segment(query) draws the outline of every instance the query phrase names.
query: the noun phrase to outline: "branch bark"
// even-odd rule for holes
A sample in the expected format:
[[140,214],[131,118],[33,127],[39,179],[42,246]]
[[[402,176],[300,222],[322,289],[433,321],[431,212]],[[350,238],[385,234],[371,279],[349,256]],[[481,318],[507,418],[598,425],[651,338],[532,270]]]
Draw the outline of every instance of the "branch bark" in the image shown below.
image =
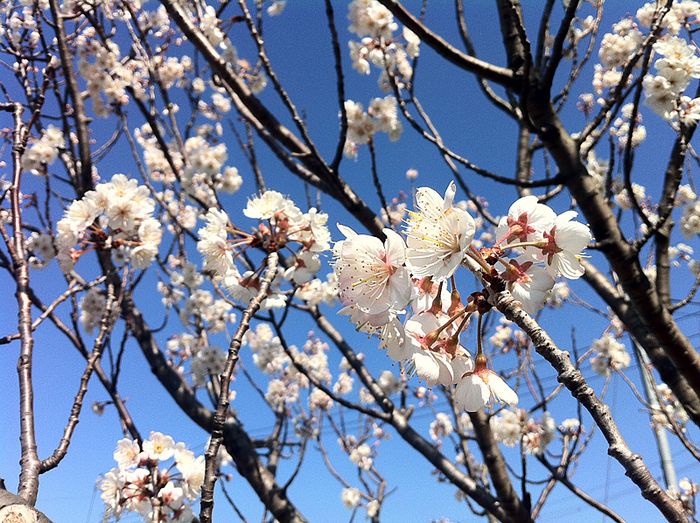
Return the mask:
[[514,76],[510,69],[494,65],[464,53],[460,51],[431,30],[416,18],[397,0],[379,0],[397,19],[417,35],[421,41],[428,45],[438,54],[453,64],[482,78],[493,81],[507,87],[512,87]]
[[680,329],[667,309],[663,306],[655,289],[644,274],[636,250],[625,238],[613,213],[602,194],[595,185],[594,177],[589,175],[580,157],[577,144],[566,131],[542,92],[530,97],[528,101],[529,113],[540,137],[557,164],[564,181],[590,225],[592,232],[630,300],[631,305],[642,321],[659,342],[672,360],[678,371],[686,380],[696,395],[700,395],[700,356]]
[[33,506],[38,494],[40,461],[38,457],[35,428],[33,383],[32,378],[32,365],[34,341],[32,329],[29,269],[26,257],[26,244],[22,227],[21,188],[21,178],[22,172],[21,159],[25,149],[28,130],[22,122],[23,106],[18,103],[4,105],[3,109],[12,112],[14,122],[12,155],[13,163],[13,180],[10,190],[10,199],[13,233],[12,244],[8,246],[12,259],[16,285],[15,292],[18,309],[18,332],[20,336],[20,353],[17,365],[19,384],[20,416],[21,469],[19,481],[18,495]]
[[0,480],[0,514],[3,522],[24,521],[17,519],[13,519],[12,514],[14,513],[13,508],[20,507],[21,513],[27,510],[32,512],[36,517],[37,523],[53,523],[47,516],[30,505],[22,498],[4,489],[4,486],[2,480]]
[[225,366],[220,378],[220,392],[216,411],[213,416],[211,427],[211,439],[205,454],[205,475],[201,490],[201,499],[200,520],[204,523],[211,523],[214,501],[214,490],[216,479],[217,458],[219,449],[224,436],[223,430],[227,416],[230,399],[229,388],[235,366],[239,358],[239,351],[245,334],[249,327],[251,318],[259,309],[268,292],[270,286],[276,274],[279,256],[276,252],[270,252],[267,258],[267,267],[258,292],[244,312],[237,330],[231,341]]
[[500,289],[494,284],[490,290],[489,302],[523,330],[532,341],[537,352],[548,361],[557,372],[557,380],[566,386],[574,398],[586,408],[608,443],[608,454],[623,466],[626,474],[638,487],[643,497],[652,502],[669,521],[680,522],[688,521],[680,501],[671,499],[662,487],[656,481],[640,455],[632,452],[620,432],[610,413],[609,407],[598,398],[592,388],[588,385],[580,371],[572,363],[568,353],[560,349],[538,323],[519,307],[509,292]]
[[510,516],[512,522],[533,522],[527,502],[523,502],[518,496],[512,484],[505,461],[492,432],[487,415],[482,411],[469,413],[478,445],[488,469],[491,481],[499,499]]

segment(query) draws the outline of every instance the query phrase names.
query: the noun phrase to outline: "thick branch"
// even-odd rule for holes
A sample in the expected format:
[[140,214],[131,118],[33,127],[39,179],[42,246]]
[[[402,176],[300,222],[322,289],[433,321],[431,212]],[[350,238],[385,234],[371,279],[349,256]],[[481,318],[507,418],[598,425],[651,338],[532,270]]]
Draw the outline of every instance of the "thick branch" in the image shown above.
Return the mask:
[[3,518],[3,522],[21,521],[23,520],[13,519],[11,515],[13,513],[12,508],[19,506],[25,507],[35,515],[37,523],[53,523],[46,515],[27,504],[26,500],[4,489],[4,485],[0,479],[0,514]]
[[493,81],[501,85],[509,87],[513,85],[513,74],[510,69],[499,67],[464,53],[454,47],[428,28],[416,18],[397,0],[379,0],[397,19],[412,31],[426,44],[441,56],[453,64],[482,78]]
[[659,299],[658,294],[644,274],[635,248],[627,242],[614,215],[603,194],[598,189],[593,177],[589,175],[580,157],[577,144],[566,131],[547,100],[546,94],[540,92],[528,100],[529,113],[535,123],[538,134],[556,162],[564,181],[587,220],[595,237],[628,296],[636,312],[673,361],[678,370],[685,378],[696,394],[700,395],[700,356]]
[[509,514],[511,521],[526,522],[532,522],[528,506],[518,496],[512,484],[504,458],[495,440],[486,414],[482,411],[469,413],[478,445],[488,469],[491,481],[504,508]]
[[660,344],[625,298],[621,296],[603,274],[587,261],[582,261],[585,271],[583,277],[625,325],[637,342],[643,347],[662,379],[673,391],[685,410],[696,425],[700,426],[700,399],[677,369]]
[[517,324],[531,339],[537,352],[547,360],[557,372],[557,379],[567,387],[573,396],[589,413],[608,443],[608,453],[624,467],[627,476],[637,485],[643,496],[656,506],[668,520],[682,522],[688,521],[680,502],[670,498],[663,488],[656,481],[639,454],[633,453],[620,433],[607,405],[598,398],[592,388],[588,385],[580,371],[572,363],[568,353],[561,350],[538,324],[538,323],[519,307],[509,292],[495,289],[488,300],[510,320]]

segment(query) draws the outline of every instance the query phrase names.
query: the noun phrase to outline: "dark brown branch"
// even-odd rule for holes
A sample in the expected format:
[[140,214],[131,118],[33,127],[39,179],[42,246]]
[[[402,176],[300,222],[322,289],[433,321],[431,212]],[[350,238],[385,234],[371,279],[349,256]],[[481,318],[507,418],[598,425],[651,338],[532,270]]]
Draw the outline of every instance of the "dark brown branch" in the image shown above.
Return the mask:
[[379,0],[381,4],[391,11],[396,18],[418,36],[420,40],[429,46],[438,54],[453,64],[482,78],[493,81],[501,85],[509,87],[513,87],[513,74],[511,70],[491,64],[461,52],[429,29],[409,12],[398,0]]
[[548,62],[547,68],[542,81],[542,85],[545,90],[550,91],[558,67],[562,59],[564,43],[569,32],[571,24],[575,16],[579,4],[579,0],[570,0],[556,36],[552,48],[552,54]]
[[216,480],[217,457],[220,446],[224,438],[224,427],[227,415],[230,398],[229,388],[235,366],[239,357],[239,351],[245,334],[249,327],[252,316],[257,312],[267,295],[270,285],[276,274],[279,257],[276,252],[270,252],[267,258],[267,266],[257,294],[250,303],[243,314],[237,330],[230,343],[225,367],[220,377],[220,390],[217,407],[212,419],[211,438],[205,456],[205,475],[201,490],[201,500],[200,519],[202,523],[211,523],[214,500],[214,491]]
[[531,339],[537,352],[548,361],[557,372],[557,379],[567,387],[575,399],[581,403],[591,416],[608,443],[608,454],[623,466],[626,474],[638,487],[643,497],[655,505],[669,521],[684,522],[689,521],[679,500],[672,500],[654,478],[639,454],[633,453],[620,433],[607,405],[598,398],[581,373],[572,363],[568,353],[560,349],[538,323],[519,307],[508,291],[496,289],[492,289],[489,301],[510,320],[517,324]]
[[93,345],[93,349],[87,360],[87,364],[80,381],[79,388],[72,405],[68,421],[59,444],[50,457],[41,461],[40,473],[44,473],[58,466],[66,455],[74,432],[79,420],[84,398],[88,389],[88,383],[95,368],[100,359],[105,343],[113,325],[116,300],[114,294],[114,288],[110,284],[105,307],[100,323],[100,329]]
[[603,194],[599,192],[593,177],[589,175],[580,157],[578,143],[570,136],[546,99],[546,93],[537,92],[528,100],[529,112],[536,129],[546,148],[551,153],[568,188],[588,222],[592,232],[611,266],[617,275],[636,312],[657,339],[696,394],[700,394],[700,355],[680,329],[669,312],[660,301],[658,295],[643,272],[635,248],[627,242],[617,220]]
[[499,499],[509,516],[511,521],[531,522],[530,511],[528,507],[518,496],[512,484],[504,458],[494,438],[487,415],[483,411],[469,412],[478,446],[484,458],[484,463],[488,469],[491,481]]
[[[496,107],[512,118],[519,120],[521,115],[518,108],[512,106],[505,100],[496,94],[488,83],[484,78],[478,77],[477,80],[481,90],[487,98]],[[464,0],[456,0],[455,3],[457,20],[461,39],[467,52],[471,56],[476,57],[476,50],[469,35],[468,27],[464,13]]]
[[336,87],[340,118],[340,131],[335,153],[330,165],[331,169],[336,173],[342,160],[344,148],[347,136],[348,123],[347,118],[347,113],[345,107],[345,84],[339,40],[337,29],[335,24],[333,7],[331,0],[325,0],[326,15],[331,36],[336,76]]
[[620,295],[603,274],[587,261],[582,261],[585,271],[583,277],[587,282],[625,325],[631,334],[644,349],[663,380],[673,391],[694,423],[700,426],[700,400],[688,383],[679,372],[660,344],[640,318],[628,301]]

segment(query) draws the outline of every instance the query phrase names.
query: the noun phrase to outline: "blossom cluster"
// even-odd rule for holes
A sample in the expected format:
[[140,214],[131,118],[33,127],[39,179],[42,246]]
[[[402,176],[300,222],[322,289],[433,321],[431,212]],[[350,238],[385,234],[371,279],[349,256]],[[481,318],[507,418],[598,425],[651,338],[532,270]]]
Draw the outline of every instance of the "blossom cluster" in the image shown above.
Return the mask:
[[678,487],[673,486],[666,491],[672,499],[676,499],[680,501],[685,511],[691,518],[695,516],[696,508],[696,497],[700,490],[700,485],[687,478],[683,478],[678,483]]
[[683,38],[675,36],[669,36],[653,45],[653,50],[661,57],[654,62],[657,75],[649,75],[645,77],[643,83],[646,95],[645,103],[661,116],[670,121],[680,120],[684,125],[695,124],[700,118],[700,99],[684,96],[683,93],[693,79],[700,78],[700,59],[697,55],[695,45],[691,45]]
[[613,88],[619,84],[622,78],[622,71],[629,58],[637,52],[643,42],[644,37],[637,24],[630,18],[626,18],[613,25],[612,32],[605,34],[602,38],[598,54],[600,63],[595,65],[593,81],[594,90],[600,95],[605,89]]
[[[107,302],[107,298],[103,290],[97,287],[90,288],[81,301],[80,306],[80,322],[87,333],[91,334],[99,325],[105,313]],[[110,321],[116,320],[120,311],[115,308],[111,313],[112,317]]]
[[149,196],[149,189],[122,174],[115,174],[110,181],[98,184],[94,190],[89,191],[81,198],[72,202],[57,225],[57,257],[63,270],[70,270],[77,259],[89,249],[95,248],[115,251],[117,255],[126,259],[136,268],[145,268],[150,264],[157,254],[162,235],[161,224],[152,216],[156,204]]
[[[375,468],[375,461],[378,449],[382,441],[389,437],[380,424],[373,422],[365,427],[360,434],[341,434],[337,441],[340,448],[347,456],[350,462],[357,467],[357,474],[361,479],[364,473],[370,472],[369,477],[373,477],[377,472]],[[363,506],[369,519],[376,516],[381,507],[380,501],[374,498],[374,494],[366,481],[361,480],[364,492],[354,487],[346,486],[341,492],[341,499],[346,508],[353,510]]]
[[398,118],[397,101],[392,95],[382,98],[374,98],[371,102],[366,113],[362,104],[351,100],[345,100],[345,108],[348,126],[344,152],[348,158],[357,158],[359,145],[368,144],[377,132],[386,132],[392,142],[399,139],[403,129],[402,123]]
[[606,334],[593,342],[591,348],[595,350],[595,355],[591,359],[591,366],[596,373],[603,375],[610,375],[612,371],[626,369],[631,364],[631,358],[624,345],[618,341],[611,334]]
[[118,519],[126,512],[139,513],[146,521],[186,523],[194,519],[191,502],[197,499],[204,479],[204,456],[195,457],[194,453],[183,443],[175,443],[172,437],[156,432],[151,432],[150,437],[141,443],[126,438],[118,441],[114,456],[117,466],[103,476],[98,485],[105,505],[105,519],[111,518]]
[[[623,79],[623,72],[632,58],[637,58],[647,38],[641,28],[650,28],[658,24],[660,32],[653,46],[655,60],[653,64],[654,71],[646,75],[643,79],[645,102],[652,110],[677,127],[677,122],[687,125],[693,124],[700,120],[700,100],[684,94],[692,79],[700,78],[700,58],[695,45],[680,35],[683,28],[692,29],[700,18],[700,2],[693,0],[683,0],[671,4],[668,11],[664,5],[657,2],[649,2],[637,10],[635,18],[627,17],[614,24],[611,32],[603,36],[598,54],[600,63],[595,65],[593,88],[597,94],[602,94],[606,89],[616,89]],[[620,138],[627,135],[628,127],[617,125],[614,134]],[[589,111],[593,101],[592,95],[585,95],[590,98],[585,110]],[[633,137],[633,145],[639,143],[643,137]],[[605,103],[600,98],[598,103]]]
[[51,260],[56,256],[56,250],[54,244],[53,236],[51,234],[38,232],[33,232],[27,239],[26,246],[28,251],[32,254],[29,259],[30,262],[33,268],[45,268]]
[[700,235],[700,199],[697,198],[691,201],[684,207],[682,216],[680,222],[680,227],[682,232],[686,238],[690,238],[694,236]]
[[119,45],[112,40],[102,43],[96,36],[94,28],[86,28],[79,38],[78,45],[79,53],[78,71],[87,83],[87,92],[92,103],[92,108],[95,115],[105,117],[112,112],[111,106],[123,106],[127,104],[130,98],[129,91],[133,92],[133,96],[141,100],[145,99],[148,81],[150,77],[146,65],[140,59],[132,59],[122,60]]
[[[331,378],[327,355],[328,346],[310,332],[301,350],[294,346],[288,347],[292,358],[285,352],[278,337],[274,335],[268,324],[259,323],[254,330],[248,331],[245,341],[253,353],[253,362],[262,372],[270,376],[265,398],[275,411],[284,411],[287,406],[298,401],[303,390],[310,389],[309,379],[294,366],[292,360],[305,369],[315,382],[329,385]],[[308,399],[310,408],[330,409],[333,405],[333,400],[321,390],[315,388],[310,391]]]
[[[187,138],[184,143],[184,150],[180,151],[175,144],[168,144],[168,158],[164,153],[149,124],[144,124],[135,134],[137,140],[143,149],[144,161],[153,180],[170,184],[176,181],[175,169],[178,173],[180,183],[185,194],[213,206],[216,201],[216,193],[236,193],[242,184],[242,180],[237,168],[225,165],[228,158],[228,152],[226,144],[222,142],[216,143],[207,137],[207,126],[203,125],[196,128],[197,135]],[[162,198],[173,203],[169,205],[172,214],[180,215],[179,202],[173,193],[169,194],[163,193]]]
[[[647,137],[646,127],[642,125],[643,117],[638,111],[634,116],[634,103],[629,103],[622,106],[620,112],[620,116],[614,120],[613,124],[610,129],[610,133],[617,143],[620,150],[624,150],[627,146],[628,140],[631,148],[637,148]],[[630,136],[630,128],[633,116],[635,119],[631,137]],[[619,189],[623,191],[627,189]]]
[[528,417],[526,411],[519,409],[505,409],[490,418],[490,423],[495,439],[508,447],[514,447],[522,443],[523,451],[527,454],[542,454],[546,448],[553,440],[557,433],[557,426],[549,412],[544,412],[540,420]]
[[[579,258],[591,238],[588,227],[573,220],[577,213],[569,211],[559,215],[532,196],[523,197],[512,205],[507,215],[500,220],[493,245],[478,248],[474,245],[475,221],[465,209],[454,205],[456,186],[452,182],[443,196],[426,186],[416,191],[416,210],[410,213],[405,232],[406,240],[392,229],[384,229],[385,240],[359,234],[344,226],[338,226],[345,237],[334,246],[334,268],[338,280],[343,311],[359,329],[379,337],[381,346],[392,360],[407,363],[408,367],[431,386],[439,384],[454,389],[455,402],[469,411],[478,410],[494,399],[513,405],[517,403],[517,396],[499,376],[488,368],[480,344],[480,332],[477,337],[479,348],[475,361],[459,341],[460,333],[465,329],[472,314],[485,312],[489,307],[483,294],[476,293],[464,304],[455,283],[454,273],[464,265],[486,283],[496,278],[502,281],[524,310],[532,314],[541,309],[558,276],[576,279],[584,273]],[[450,292],[447,287],[448,280],[452,287]]]
[[[158,283],[158,289],[162,296],[162,302],[165,307],[175,309],[178,313],[180,321],[187,331],[171,336],[167,342],[167,355],[170,362],[182,375],[190,375],[194,388],[205,386],[211,377],[219,376],[223,369],[226,358],[226,352],[211,342],[211,335],[225,331],[228,325],[235,324],[237,317],[233,310],[233,306],[227,299],[217,298],[208,290],[201,288],[204,283],[204,277],[197,269],[196,265],[178,257],[170,256],[168,260],[168,279]],[[188,361],[190,366],[188,372],[187,365]]]
[[39,10],[44,11],[49,10],[49,4],[48,0],[42,0],[36,3],[28,0],[22,0],[16,3],[10,2],[4,2],[0,12],[4,19],[0,25],[0,35],[9,41],[14,49],[19,49],[23,44],[32,49],[36,48],[39,44],[41,40],[41,34],[37,18],[42,16]]
[[364,75],[369,75],[372,64],[380,70],[379,85],[385,91],[392,91],[390,73],[400,85],[411,78],[413,70],[410,59],[415,59],[419,54],[420,39],[407,27],[403,27],[400,38],[396,33],[399,27],[390,11],[376,0],[353,0],[348,7],[349,30],[362,39],[358,41],[349,41],[350,56],[354,69]]
[[23,153],[21,161],[23,169],[29,171],[34,175],[44,174],[46,167],[52,165],[57,158],[60,150],[65,147],[64,135],[62,130],[50,124],[42,133],[41,137],[28,149]]
[[685,430],[685,426],[689,419],[688,415],[669,387],[664,383],[660,383],[656,388],[658,400],[658,404],[652,412],[652,421],[654,425],[663,427],[670,431],[674,430],[674,425],[681,430]]
[[[320,253],[330,248],[330,233],[326,225],[328,216],[314,208],[304,213],[288,198],[276,191],[268,190],[250,199],[243,211],[244,216],[262,222],[251,234],[232,226],[225,212],[211,207],[205,217],[206,225],[198,231],[199,239],[197,247],[204,260],[204,270],[234,298],[246,304],[257,294],[260,283],[260,275],[249,268],[242,274],[235,262],[243,251],[253,246],[267,252],[298,244],[299,248],[290,259],[287,269],[280,269],[272,283],[272,290],[262,304],[263,309],[283,306],[286,299],[279,287],[284,279],[299,286],[311,282],[321,267]],[[320,293],[332,292],[320,282],[315,286]],[[229,233],[234,237],[229,239]]]

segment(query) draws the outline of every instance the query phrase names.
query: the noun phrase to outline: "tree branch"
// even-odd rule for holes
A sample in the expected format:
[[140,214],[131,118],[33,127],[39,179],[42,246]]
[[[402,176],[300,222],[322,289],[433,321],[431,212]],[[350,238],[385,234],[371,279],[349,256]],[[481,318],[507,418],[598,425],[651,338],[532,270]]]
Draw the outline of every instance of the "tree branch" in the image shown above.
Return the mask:
[[214,500],[214,489],[216,481],[216,462],[220,446],[224,436],[223,430],[227,415],[230,398],[229,389],[234,369],[239,357],[239,352],[243,338],[249,327],[251,318],[258,310],[266,297],[270,286],[276,274],[279,257],[276,252],[270,252],[267,257],[267,265],[264,276],[262,277],[259,290],[244,312],[236,332],[231,341],[225,366],[220,378],[220,390],[217,407],[212,419],[211,432],[211,438],[205,456],[205,475],[201,490],[201,500],[200,519],[202,523],[211,523]]
[[593,390],[586,382],[582,374],[571,362],[568,353],[561,350],[535,320],[517,306],[510,292],[491,287],[489,302],[523,330],[532,341],[537,352],[547,360],[557,372],[557,379],[567,387],[574,398],[586,408],[608,443],[608,454],[623,466],[626,474],[638,487],[643,496],[656,506],[666,518],[672,521],[686,522],[688,519],[679,501],[671,499],[654,478],[639,454],[633,453],[627,445],[610,413],[608,406],[598,399]]

